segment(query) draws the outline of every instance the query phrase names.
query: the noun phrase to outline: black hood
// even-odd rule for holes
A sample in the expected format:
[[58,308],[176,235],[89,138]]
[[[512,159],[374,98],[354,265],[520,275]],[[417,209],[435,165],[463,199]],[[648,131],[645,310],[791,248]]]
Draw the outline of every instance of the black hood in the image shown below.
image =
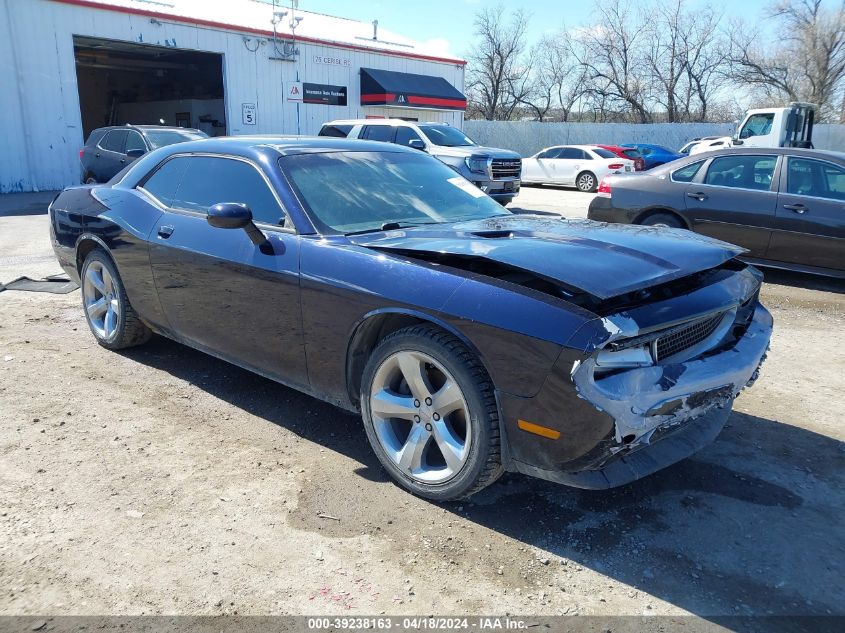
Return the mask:
[[423,253],[485,259],[530,272],[603,299],[607,299],[674,280],[715,267],[744,252],[742,248],[680,229],[599,223],[587,220],[550,219],[533,216],[503,216],[486,220],[421,227],[356,236],[352,239],[357,244],[371,248],[408,254]]

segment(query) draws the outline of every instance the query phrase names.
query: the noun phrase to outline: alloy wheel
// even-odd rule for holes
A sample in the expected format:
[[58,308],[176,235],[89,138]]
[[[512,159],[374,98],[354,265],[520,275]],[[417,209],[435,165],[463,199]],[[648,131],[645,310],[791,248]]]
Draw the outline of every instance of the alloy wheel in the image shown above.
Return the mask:
[[592,175],[587,173],[580,175],[578,182],[578,187],[583,191],[591,191],[594,185],[594,179]]
[[379,444],[392,462],[405,473],[417,481],[430,484],[445,482],[457,475],[467,462],[472,438],[468,406],[462,390],[455,379],[443,365],[428,355],[417,351],[408,350],[395,353],[384,360],[375,373],[370,394],[370,406],[374,428]]
[[109,271],[101,262],[94,260],[89,263],[86,269],[82,287],[83,301],[87,317],[95,333],[99,338],[107,340],[114,336],[119,322],[120,310],[120,303],[114,281]]

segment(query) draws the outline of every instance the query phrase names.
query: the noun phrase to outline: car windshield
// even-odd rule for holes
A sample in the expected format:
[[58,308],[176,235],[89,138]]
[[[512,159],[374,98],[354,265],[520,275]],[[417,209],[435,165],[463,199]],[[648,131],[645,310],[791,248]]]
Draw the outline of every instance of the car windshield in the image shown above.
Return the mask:
[[154,149],[178,143],[206,138],[209,136],[201,131],[193,130],[145,130],[144,134]]
[[420,125],[419,128],[428,138],[434,144],[440,146],[452,147],[463,146],[473,146],[477,144],[474,141],[457,129],[446,125]]
[[608,150],[601,148],[592,148],[592,152],[599,156],[603,158],[615,158],[616,154]]
[[388,225],[404,226],[481,219],[511,214],[475,186],[435,158],[422,154],[398,152],[348,152],[344,151],[293,155],[280,158],[280,166],[299,199],[321,232],[355,233],[381,230]]

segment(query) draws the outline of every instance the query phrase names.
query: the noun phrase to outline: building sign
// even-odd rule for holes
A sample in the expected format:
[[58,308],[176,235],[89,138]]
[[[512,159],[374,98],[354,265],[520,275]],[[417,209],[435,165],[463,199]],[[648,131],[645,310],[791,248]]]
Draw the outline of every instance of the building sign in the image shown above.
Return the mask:
[[303,103],[330,105],[347,106],[347,87],[319,84],[303,83]]
[[288,82],[286,86],[286,100],[289,102],[303,102],[303,84],[300,82]]
[[312,58],[314,64],[319,64],[346,67],[352,67],[352,62],[350,58],[346,58],[318,55],[314,54]]
[[242,121],[244,125],[256,125],[257,121],[257,109],[255,103],[242,103]]

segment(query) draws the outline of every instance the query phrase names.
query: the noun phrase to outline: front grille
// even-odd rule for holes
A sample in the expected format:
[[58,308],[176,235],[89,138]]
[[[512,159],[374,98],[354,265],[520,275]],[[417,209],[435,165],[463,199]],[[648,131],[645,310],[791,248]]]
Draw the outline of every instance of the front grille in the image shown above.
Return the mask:
[[519,178],[521,173],[521,159],[493,159],[491,167],[492,171],[492,175],[494,179],[513,178]]
[[724,311],[711,316],[701,319],[684,326],[674,329],[656,340],[656,361],[669,358],[693,347],[705,340],[714,333],[724,317]]

